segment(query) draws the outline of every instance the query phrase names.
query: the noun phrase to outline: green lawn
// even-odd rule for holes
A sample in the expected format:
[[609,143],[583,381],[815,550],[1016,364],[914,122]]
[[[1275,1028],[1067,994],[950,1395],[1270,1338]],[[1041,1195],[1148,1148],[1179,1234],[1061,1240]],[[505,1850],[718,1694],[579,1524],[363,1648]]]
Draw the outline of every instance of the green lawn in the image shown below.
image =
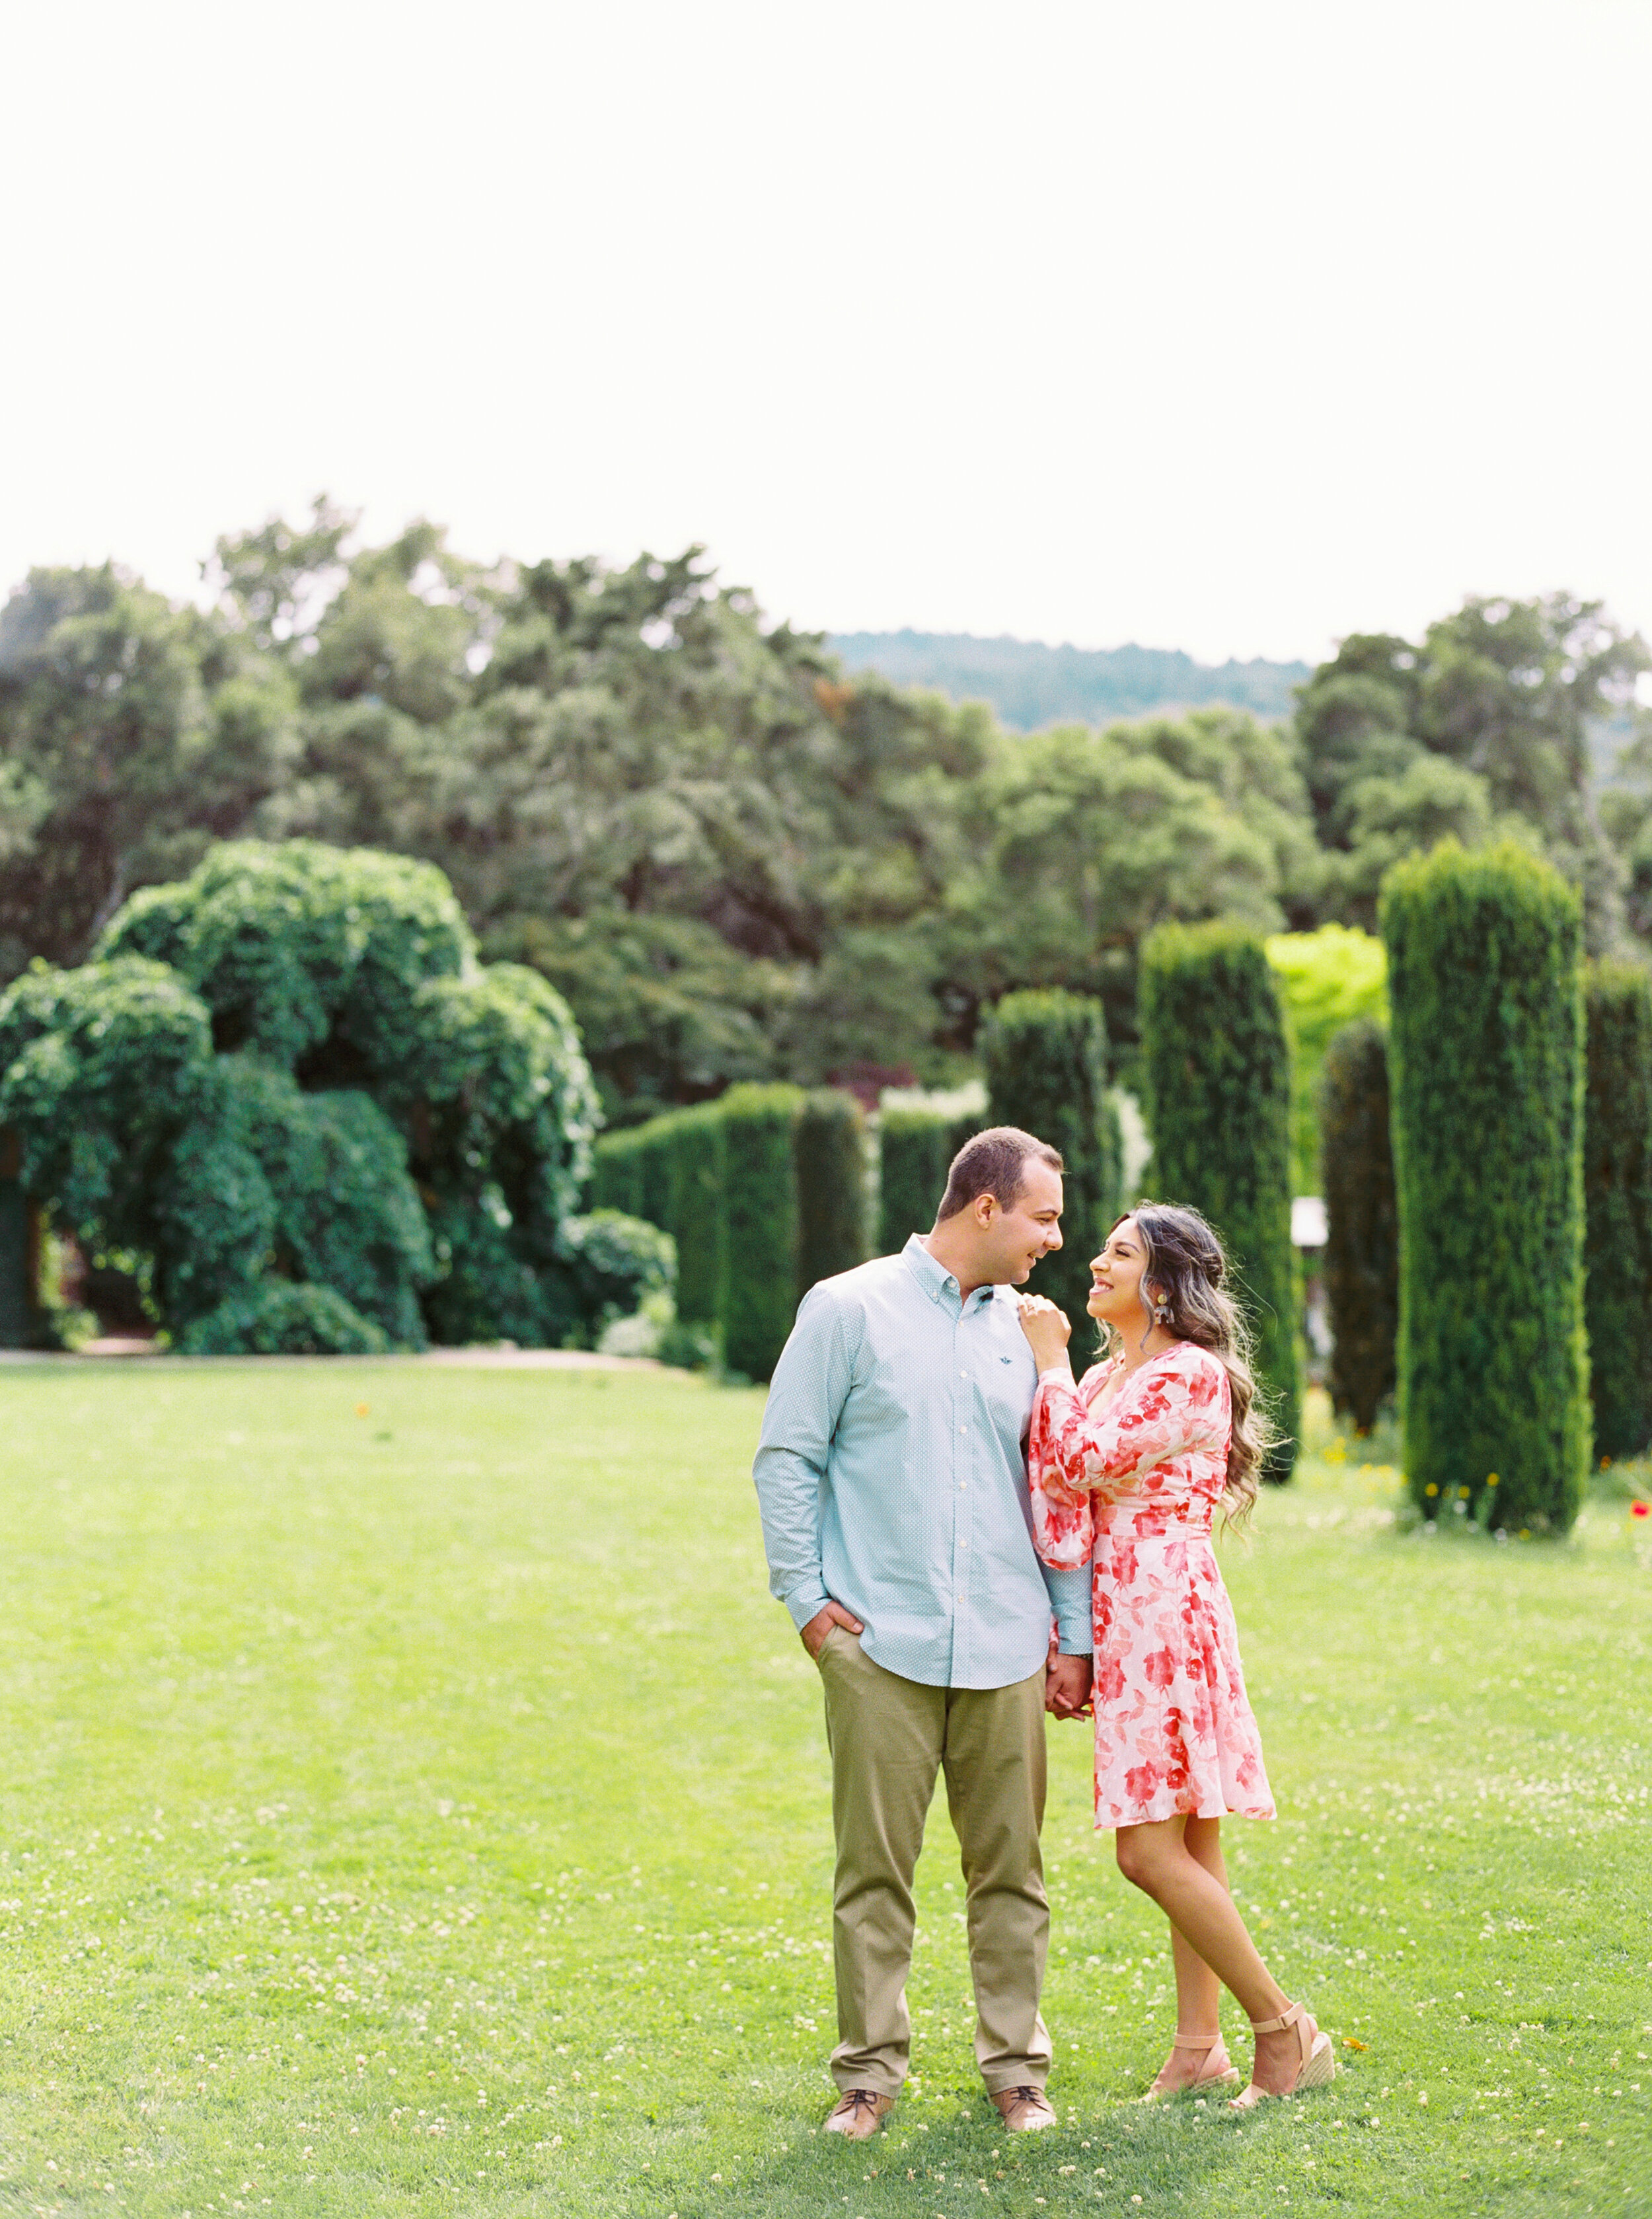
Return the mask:
[[942,1805],[935,1815],[914,1993],[919,2076],[881,2140],[849,2150],[817,2133],[831,2094],[828,1782],[813,1670],[765,1589],[748,1467],[761,1399],[676,1375],[467,1371],[396,1364],[171,1364],[8,1366],[1,1607],[0,2211],[35,2213],[534,2214],[953,2219],[972,2212],[1492,2214],[1652,2211],[1652,1892],[1648,1883],[1652,1546],[1604,1495],[1567,1547],[1406,1534],[1394,1526],[1394,1476],[1322,1458],[1264,1507],[1252,1547],[1226,1551],[1282,1822],[1230,1830],[1236,1882],[1284,1981],[1333,2029],[1347,2070],[1332,2092],[1240,2122],[1218,2107],[1133,2108],[1172,2024],[1164,1928],[1089,1830],[1085,1736],[1058,1729],[1047,1848],[1056,1924],[1047,2010],[1063,2129],[1007,2145],[972,2074],[957,1864]]

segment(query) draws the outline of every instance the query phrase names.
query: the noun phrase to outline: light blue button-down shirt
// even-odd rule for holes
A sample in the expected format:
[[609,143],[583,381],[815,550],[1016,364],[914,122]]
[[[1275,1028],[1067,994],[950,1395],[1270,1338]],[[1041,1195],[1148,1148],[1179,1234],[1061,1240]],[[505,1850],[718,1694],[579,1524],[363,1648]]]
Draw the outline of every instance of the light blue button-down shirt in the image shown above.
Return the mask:
[[754,1470],[773,1593],[800,1629],[833,1599],[862,1621],[865,1652],[885,1669],[921,1684],[969,1688],[1005,1687],[1028,1677],[1046,1658],[1053,1608],[1065,1653],[1091,1653],[1090,1567],[1057,1572],[1040,1566],[1034,1547],[1024,1448],[1038,1373],[1009,1287],[984,1286],[962,1301],[959,1284],[913,1235],[900,1255],[879,1259],[818,1284],[806,1296],[773,1376]]

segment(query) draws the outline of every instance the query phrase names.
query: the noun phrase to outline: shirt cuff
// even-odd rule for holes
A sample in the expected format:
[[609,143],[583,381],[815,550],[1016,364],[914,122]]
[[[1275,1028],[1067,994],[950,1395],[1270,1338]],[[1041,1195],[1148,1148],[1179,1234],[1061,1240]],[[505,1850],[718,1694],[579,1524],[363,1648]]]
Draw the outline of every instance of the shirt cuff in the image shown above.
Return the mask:
[[1091,1656],[1094,1649],[1092,1611],[1093,1572],[1089,1563],[1080,1566],[1045,1570],[1045,1578],[1057,1625],[1059,1654]]
[[816,1617],[831,1599],[821,1582],[817,1578],[790,1591],[783,1599],[796,1628],[799,1632]]

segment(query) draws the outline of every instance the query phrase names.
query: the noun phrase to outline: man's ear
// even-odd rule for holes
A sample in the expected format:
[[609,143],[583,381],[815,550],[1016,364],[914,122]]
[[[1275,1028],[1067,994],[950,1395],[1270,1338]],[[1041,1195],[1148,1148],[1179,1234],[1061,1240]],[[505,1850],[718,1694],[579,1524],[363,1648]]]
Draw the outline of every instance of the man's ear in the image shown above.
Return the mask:
[[999,1207],[997,1198],[989,1191],[977,1197],[972,1206],[976,1224],[984,1231],[989,1228],[994,1216],[998,1211]]

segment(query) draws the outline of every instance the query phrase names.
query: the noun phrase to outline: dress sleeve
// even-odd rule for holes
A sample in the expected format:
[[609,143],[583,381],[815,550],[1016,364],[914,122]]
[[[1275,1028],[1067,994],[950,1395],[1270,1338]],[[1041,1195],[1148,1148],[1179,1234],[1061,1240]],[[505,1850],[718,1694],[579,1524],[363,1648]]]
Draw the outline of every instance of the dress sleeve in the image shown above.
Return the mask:
[[1041,1380],[1034,1399],[1028,1448],[1028,1476],[1035,1547],[1043,1563],[1055,1569],[1089,1563],[1094,1548],[1094,1513],[1089,1489],[1071,1487],[1066,1479],[1061,1449],[1062,1438],[1075,1422],[1082,1425],[1087,1415],[1077,1389],[1067,1379]]
[[1066,1381],[1042,1381],[1034,1404],[1028,1451],[1036,1524],[1040,1500],[1049,1505],[1052,1521],[1059,1511],[1063,1530],[1095,1494],[1115,1495],[1139,1472],[1197,1448],[1225,1447],[1227,1422],[1226,1374],[1219,1363],[1201,1349],[1178,1350],[1127,1398],[1094,1416]]

